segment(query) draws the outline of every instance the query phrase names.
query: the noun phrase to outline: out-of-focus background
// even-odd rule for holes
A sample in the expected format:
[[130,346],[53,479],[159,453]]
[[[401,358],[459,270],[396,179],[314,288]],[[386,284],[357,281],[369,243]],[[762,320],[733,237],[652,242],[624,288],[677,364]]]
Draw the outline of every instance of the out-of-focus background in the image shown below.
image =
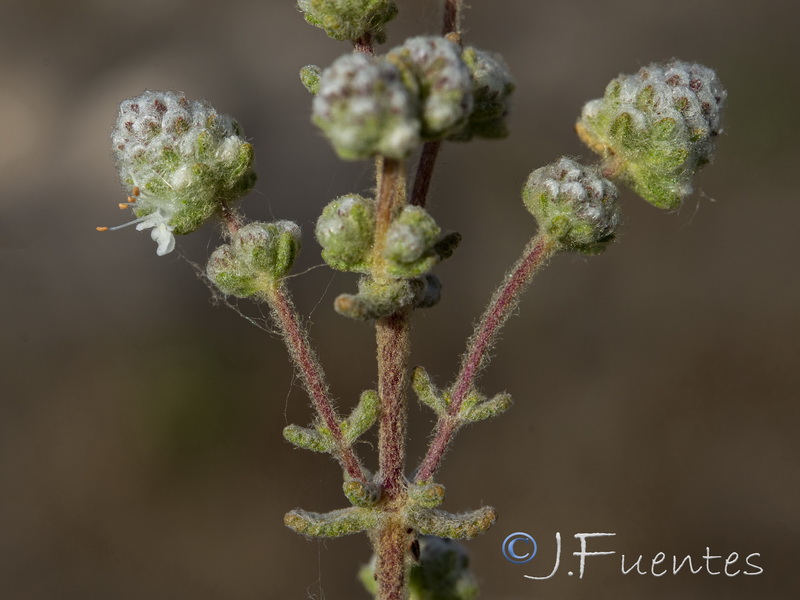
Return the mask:
[[[535,228],[518,195],[527,173],[563,154],[590,157],[572,131],[582,102],[600,96],[611,77],[673,56],[714,66],[730,93],[716,161],[699,176],[696,192],[677,213],[665,214],[624,193],[625,227],[617,242],[601,257],[560,256],[539,276],[507,330],[481,385],[488,394],[508,390],[517,402],[507,416],[462,432],[440,473],[452,512],[492,504],[501,515],[494,529],[468,545],[485,598],[789,599],[800,596],[800,469],[798,228],[800,204],[797,185],[800,83],[797,5],[779,1],[473,1],[465,16],[466,42],[502,53],[519,81],[509,140],[445,146],[435,177],[430,206],[440,225],[464,234],[463,246],[438,272],[445,285],[442,303],[416,316],[413,357],[444,385],[453,375],[473,319]],[[160,259],[146,232],[95,233],[94,227],[124,222],[115,204],[123,199],[108,140],[119,101],[147,89],[179,89],[237,117],[256,147],[259,182],[242,206],[251,219],[291,218],[303,225],[305,246],[296,273],[321,265],[312,225],[325,202],[342,193],[370,191],[370,164],[342,164],[309,120],[310,98],[296,75],[309,62],[325,66],[348,49],[305,23],[290,1],[106,0],[5,0],[0,7],[0,371],[0,596],[11,599],[367,599],[354,575],[371,554],[364,536],[321,542],[304,540],[282,526],[283,513],[294,507],[323,511],[345,506],[338,469],[327,457],[294,450],[280,434],[286,423],[307,424],[311,414],[278,339],[214,303],[190,263],[203,264],[218,238],[213,226],[180,240],[177,252]],[[342,407],[375,382],[372,330],[333,314],[332,298],[355,287],[354,277],[316,267],[291,282]],[[763,575],[622,575],[619,554],[646,567],[656,553],[701,558],[738,552],[737,571],[751,552]],[[400,17],[389,26],[389,44],[439,29],[439,1],[400,1]],[[525,566],[513,565],[501,556],[501,541],[515,531],[529,532],[539,543],[539,555]],[[589,557],[583,581],[571,576],[579,532],[614,532],[616,537],[590,542],[589,550],[615,550],[617,555]],[[421,458],[433,417],[411,400],[410,463]],[[562,568],[550,581],[531,581],[552,570],[556,531],[563,537]],[[373,446],[361,446],[373,466]]]

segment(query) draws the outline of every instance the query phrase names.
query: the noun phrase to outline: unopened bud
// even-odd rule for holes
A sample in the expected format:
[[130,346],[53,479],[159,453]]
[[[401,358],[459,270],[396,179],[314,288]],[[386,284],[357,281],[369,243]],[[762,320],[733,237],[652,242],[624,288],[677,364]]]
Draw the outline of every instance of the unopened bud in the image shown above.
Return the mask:
[[322,257],[330,266],[337,270],[366,273],[369,269],[375,230],[375,200],[352,194],[337,198],[325,207],[317,222],[315,232],[317,240],[323,248]]
[[288,274],[300,249],[300,228],[290,221],[278,221],[273,223],[263,223],[255,222],[242,227],[232,234],[230,243],[221,246],[212,253],[207,266],[207,276],[223,293],[243,298],[266,292]]
[[584,166],[569,158],[563,157],[554,163],[531,172],[523,191],[523,200],[529,211],[535,216],[541,231],[556,239],[564,250],[572,250],[587,253],[600,252],[613,237],[620,218],[617,200],[618,192],[614,184],[602,177],[596,168]]
[[387,232],[383,252],[389,274],[396,277],[416,277],[428,271],[439,261],[439,257],[433,249],[441,230],[434,220],[423,208],[415,206],[406,206],[391,224]]
[[396,4],[391,0],[298,0],[297,6],[302,11],[307,22],[322,29],[333,39],[342,41],[347,40],[355,40],[367,34],[373,36],[377,42],[382,43],[385,39],[384,25],[396,16],[398,10]]

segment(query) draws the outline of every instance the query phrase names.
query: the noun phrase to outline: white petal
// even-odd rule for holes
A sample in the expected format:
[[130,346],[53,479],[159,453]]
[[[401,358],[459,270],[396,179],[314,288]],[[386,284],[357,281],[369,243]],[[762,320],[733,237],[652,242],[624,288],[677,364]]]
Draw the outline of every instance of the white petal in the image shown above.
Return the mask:
[[168,226],[161,224],[153,229],[151,233],[151,238],[158,244],[157,253],[158,256],[166,255],[174,250],[176,242],[174,235]]

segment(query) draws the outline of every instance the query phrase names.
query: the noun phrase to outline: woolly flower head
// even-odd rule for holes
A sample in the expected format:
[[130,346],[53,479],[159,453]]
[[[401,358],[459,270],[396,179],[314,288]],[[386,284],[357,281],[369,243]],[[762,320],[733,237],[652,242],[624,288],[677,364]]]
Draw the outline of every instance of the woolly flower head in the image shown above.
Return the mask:
[[158,255],[166,254],[174,248],[173,234],[185,234],[194,231],[216,212],[240,198],[251,189],[255,182],[253,146],[243,139],[243,133],[238,123],[228,115],[220,115],[205,101],[188,101],[183,94],[169,91],[146,91],[141,96],[122,101],[112,136],[112,146],[123,185],[129,190],[128,202],[121,204],[120,208],[131,207],[137,218],[129,224],[137,223],[137,229],[153,228],[152,237],[158,244]]
[[540,230],[557,239],[563,249],[595,254],[604,249],[605,245],[612,240],[619,221],[618,192],[614,184],[601,176],[596,168],[584,166],[567,157],[563,157],[555,162],[531,172],[523,191],[524,204],[537,220]]
[[338,40],[355,40],[367,34],[374,36],[377,42],[385,41],[384,25],[396,16],[398,11],[396,4],[391,0],[298,0],[297,7],[302,11],[307,22],[322,29],[332,38]]
[[409,94],[401,79],[400,71],[392,64],[382,59],[359,54],[349,54],[339,58],[321,74],[318,91],[312,103],[312,119],[323,131],[330,140],[340,157],[351,160],[362,159],[381,154],[391,158],[405,158],[420,142],[420,124],[417,114],[417,99]]
[[677,208],[684,197],[692,192],[691,179],[697,169],[711,160],[714,149],[714,138],[722,131],[720,124],[721,111],[727,94],[714,71],[699,64],[674,60],[664,64],[651,64],[634,75],[621,75],[608,84],[603,98],[590,101],[584,107],[576,127],[581,138],[587,145],[602,156],[609,171],[617,174],[647,201],[660,208]]
[[516,85],[509,68],[500,55],[468,46],[462,53],[462,57],[472,77],[473,108],[469,116],[467,126],[449,138],[458,141],[466,141],[475,136],[493,139],[502,138],[508,135],[507,117],[511,109],[511,97]]
[[427,139],[437,139],[446,134],[456,131],[463,125],[473,107],[472,82],[470,71],[462,58],[460,46],[443,37],[431,36],[422,36],[407,40],[403,45],[393,49],[387,55],[387,60],[397,65],[404,75],[403,80],[409,88],[409,92],[418,97],[420,102],[420,116],[423,128],[423,137]]

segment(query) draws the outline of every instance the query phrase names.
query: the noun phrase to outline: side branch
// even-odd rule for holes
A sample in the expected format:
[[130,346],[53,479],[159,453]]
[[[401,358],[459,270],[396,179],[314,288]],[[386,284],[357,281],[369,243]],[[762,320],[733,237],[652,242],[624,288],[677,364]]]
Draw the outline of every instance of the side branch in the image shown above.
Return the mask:
[[[425,206],[437,158],[442,144],[441,140],[427,142],[423,144],[416,172],[410,204],[421,207]],[[460,18],[463,6],[463,0],[445,0],[443,13],[442,30],[442,35],[461,44]]]
[[321,367],[314,351],[311,347],[307,335],[286,289],[282,285],[269,292],[267,296],[270,308],[280,328],[290,355],[299,373],[304,386],[311,399],[315,409],[325,427],[329,430],[336,445],[336,457],[351,479],[367,482],[363,468],[351,445],[347,443],[340,426],[340,420],[330,398],[327,384]]
[[434,168],[439,151],[441,147],[441,141],[433,141],[424,143],[422,148],[416,173],[410,203],[411,205],[423,207],[425,206]]
[[545,235],[538,235],[529,242],[520,258],[504,278],[504,282],[495,293],[468,343],[467,350],[463,358],[460,371],[453,386],[447,413],[439,419],[434,436],[427,453],[418,470],[415,481],[420,482],[430,480],[436,472],[449,445],[461,423],[459,415],[463,402],[472,389],[478,374],[488,360],[489,352],[500,330],[518,304],[521,293],[530,281],[534,273],[543,266],[557,249],[557,243]]

